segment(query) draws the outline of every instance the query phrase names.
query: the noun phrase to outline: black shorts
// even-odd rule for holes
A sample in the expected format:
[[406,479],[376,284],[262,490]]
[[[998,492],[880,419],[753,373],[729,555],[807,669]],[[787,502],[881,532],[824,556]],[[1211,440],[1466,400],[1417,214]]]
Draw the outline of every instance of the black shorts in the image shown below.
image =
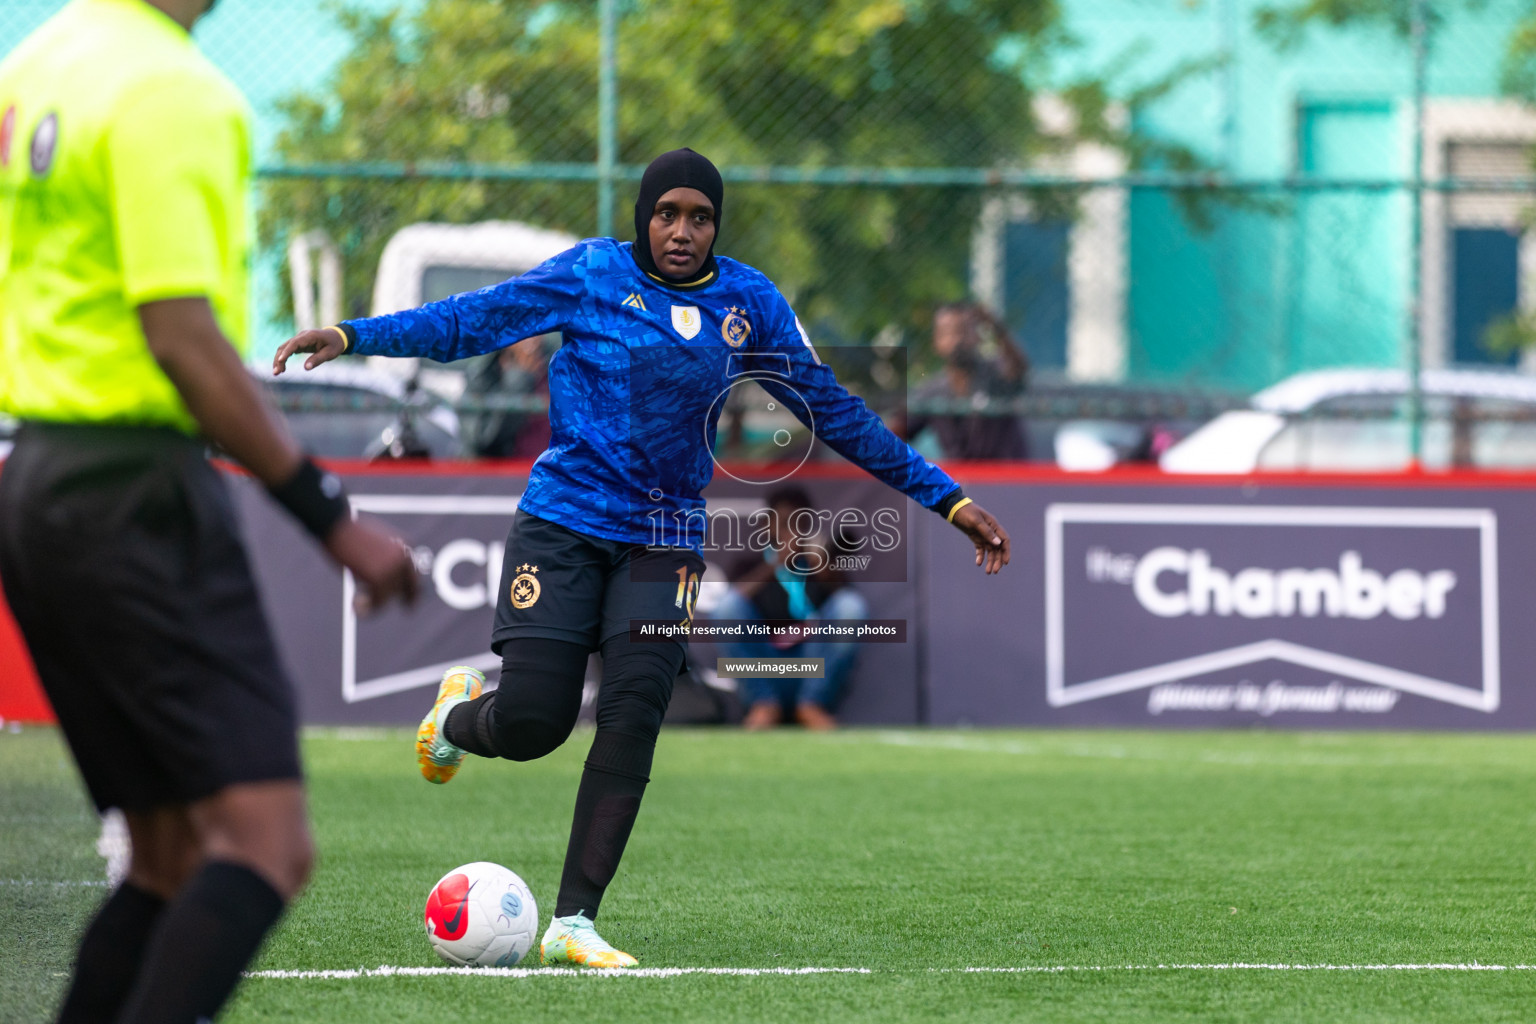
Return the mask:
[[506,542],[491,649],[500,655],[504,642],[515,637],[537,637],[569,641],[594,649],[615,635],[629,632],[631,620],[689,621],[705,566],[701,556],[686,548],[655,548],[590,536],[518,510]]
[[203,444],[169,429],[27,424],[0,473],[0,581],[95,805],[136,811],[192,802],[235,783],[300,778],[294,694],[276,652],[242,545],[225,483],[205,458]]

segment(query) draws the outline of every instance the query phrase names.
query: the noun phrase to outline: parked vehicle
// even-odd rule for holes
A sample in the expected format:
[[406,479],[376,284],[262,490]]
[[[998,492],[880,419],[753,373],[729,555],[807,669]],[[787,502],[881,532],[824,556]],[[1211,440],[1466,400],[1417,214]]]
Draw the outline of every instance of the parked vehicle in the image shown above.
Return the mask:
[[[1298,374],[1254,395],[1248,409],[1225,412],[1171,447],[1158,461],[1166,472],[1193,474],[1249,473],[1258,470],[1299,471],[1390,471],[1410,466],[1412,451],[1408,373],[1394,369],[1338,369]],[[1511,370],[1433,369],[1423,371],[1421,465],[1430,469],[1465,468],[1515,470],[1536,468],[1536,379]]]
[[261,370],[252,371],[283,411],[292,431],[307,451],[324,458],[456,458],[462,454],[458,416],[442,399],[414,386],[413,382],[359,364],[327,363],[313,371],[283,374],[275,379]]
[[[454,295],[490,286],[525,272],[576,244],[576,236],[509,221],[489,221],[466,225],[417,223],[395,232],[381,252],[370,312],[376,316],[413,308]],[[296,237],[288,253],[295,305],[295,325],[300,329],[322,326],[340,319],[341,258],[335,245],[321,232],[309,232]],[[419,387],[453,402],[464,396],[468,379],[481,356],[443,365],[417,358],[405,359],[370,357],[367,365],[378,372],[404,380],[414,380]]]
[[1092,472],[1107,470],[1117,465],[1154,463],[1167,449],[1213,418],[1246,403],[1240,394],[1206,390],[1181,390],[1166,386],[1057,383],[1042,379],[1025,398],[1030,406],[1026,426],[1033,458],[1053,455],[1058,466],[1069,471]]

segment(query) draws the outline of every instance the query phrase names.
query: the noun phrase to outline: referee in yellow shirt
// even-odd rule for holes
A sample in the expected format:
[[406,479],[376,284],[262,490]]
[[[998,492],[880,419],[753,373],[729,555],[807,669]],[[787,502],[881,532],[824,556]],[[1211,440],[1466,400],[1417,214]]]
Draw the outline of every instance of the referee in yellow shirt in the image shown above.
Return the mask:
[[241,363],[247,318],[250,140],[248,108],[236,88],[195,49],[188,32],[212,0],[72,0],[0,64],[0,407],[24,424],[0,478],[0,578],[93,802],[125,811],[134,850],[129,872],[85,932],[59,1021],[187,1024],[212,1018],[236,985],[243,968],[307,877],[312,858],[297,751],[295,701],[271,640],[222,480],[206,459],[206,437],[240,460],[358,579],[367,604],[415,596],[415,571],[400,540],[353,517],[338,483],[301,454]]

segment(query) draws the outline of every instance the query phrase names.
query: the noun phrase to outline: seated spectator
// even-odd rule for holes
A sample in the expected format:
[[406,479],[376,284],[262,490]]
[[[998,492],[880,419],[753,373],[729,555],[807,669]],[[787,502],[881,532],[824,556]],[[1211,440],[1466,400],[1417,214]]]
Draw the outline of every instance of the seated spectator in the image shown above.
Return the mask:
[[[815,522],[815,512],[804,490],[788,486],[769,495],[771,545],[761,553],[748,555],[732,572],[732,589],[713,612],[716,619],[810,623],[868,618],[868,605],[862,595],[831,567],[845,539],[795,528]],[[818,640],[795,643],[745,640],[722,644],[724,654],[732,658],[794,657],[824,659],[822,678],[790,677],[749,678],[738,680],[748,709],[743,724],[748,729],[765,729],[791,719],[810,729],[825,730],[837,727],[835,714],[857,659],[856,644]]]
[[[903,429],[896,431],[910,442],[929,428],[936,436],[943,458],[961,460],[1025,459],[1029,453],[1021,419],[1012,413],[999,415],[981,411],[986,404],[1020,395],[1026,387],[1029,367],[1027,357],[1004,324],[988,310],[976,303],[958,303],[941,306],[934,315],[933,348],[945,365],[938,376],[913,392],[914,404],[960,402],[978,411],[932,413],[920,411],[909,416]],[[982,326],[987,327],[995,350],[990,354],[983,345]]]

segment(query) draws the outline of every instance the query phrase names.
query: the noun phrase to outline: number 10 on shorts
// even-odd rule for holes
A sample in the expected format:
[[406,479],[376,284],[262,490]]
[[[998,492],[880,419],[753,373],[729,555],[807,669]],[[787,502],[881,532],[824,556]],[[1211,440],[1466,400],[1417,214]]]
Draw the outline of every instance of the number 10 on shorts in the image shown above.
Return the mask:
[[689,573],[687,566],[681,566],[675,571],[679,579],[674,607],[686,610],[688,621],[692,620],[700,586],[700,578],[698,573]]

